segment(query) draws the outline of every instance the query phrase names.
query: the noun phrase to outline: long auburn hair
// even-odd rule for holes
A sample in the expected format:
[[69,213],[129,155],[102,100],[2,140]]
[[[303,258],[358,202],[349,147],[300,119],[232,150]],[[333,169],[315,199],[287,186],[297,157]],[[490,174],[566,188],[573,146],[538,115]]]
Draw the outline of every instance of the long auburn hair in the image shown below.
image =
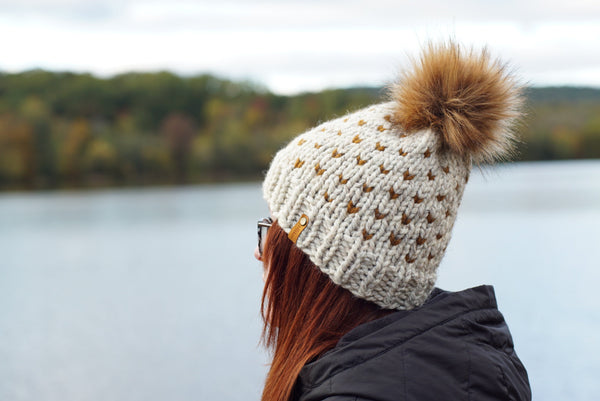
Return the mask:
[[263,345],[272,350],[273,358],[262,395],[262,401],[289,401],[294,385],[302,367],[308,362],[317,358],[335,346],[341,337],[356,326],[383,316],[393,311],[382,309],[374,303],[354,297],[350,292],[335,284],[311,262],[309,258],[289,240],[284,230],[275,221],[267,234],[264,252],[262,258],[264,266],[267,271],[261,305],[261,310],[264,323],[262,337]]

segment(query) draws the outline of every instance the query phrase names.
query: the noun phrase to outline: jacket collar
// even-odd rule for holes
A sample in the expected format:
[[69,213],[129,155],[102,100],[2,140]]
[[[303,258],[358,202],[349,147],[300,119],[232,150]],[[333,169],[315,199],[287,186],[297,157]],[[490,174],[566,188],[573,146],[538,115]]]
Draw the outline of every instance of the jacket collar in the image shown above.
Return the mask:
[[484,285],[457,292],[450,292],[435,288],[425,303],[421,306],[412,310],[395,312],[382,318],[366,323],[355,328],[342,337],[336,346],[316,360],[307,364],[300,372],[299,379],[304,386],[314,386],[341,371],[362,363],[404,343],[432,328],[476,310],[487,309],[497,309],[497,305],[493,286]]

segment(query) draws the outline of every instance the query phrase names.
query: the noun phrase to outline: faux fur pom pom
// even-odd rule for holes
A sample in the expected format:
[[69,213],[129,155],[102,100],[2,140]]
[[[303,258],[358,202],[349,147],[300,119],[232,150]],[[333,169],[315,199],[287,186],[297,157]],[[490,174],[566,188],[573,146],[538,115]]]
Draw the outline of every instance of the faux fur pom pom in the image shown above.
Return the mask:
[[491,59],[487,49],[477,53],[473,50],[465,51],[457,43],[451,42],[435,45],[431,43],[425,47],[420,59],[413,61],[412,68],[402,74],[400,80],[391,89],[392,98],[398,103],[394,117],[395,123],[407,132],[411,132],[431,128],[440,134],[446,147],[462,155],[471,156],[474,163],[489,162],[509,156],[514,148],[515,137],[512,130],[513,123],[520,117],[520,108],[522,104],[522,87],[518,85],[515,78],[500,61]]

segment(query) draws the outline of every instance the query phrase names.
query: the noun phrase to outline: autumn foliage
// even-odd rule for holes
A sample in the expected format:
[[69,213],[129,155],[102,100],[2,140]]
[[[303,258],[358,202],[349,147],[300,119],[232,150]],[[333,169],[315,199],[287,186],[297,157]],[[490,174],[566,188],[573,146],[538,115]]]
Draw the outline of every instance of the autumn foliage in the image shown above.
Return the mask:
[[[385,99],[385,92],[379,88],[357,88],[332,90],[288,96],[275,95],[259,85],[246,82],[236,82],[207,75],[181,77],[167,72],[151,73],[129,73],[103,79],[87,74],[57,73],[35,70],[16,74],[0,74],[0,189],[32,189],[78,187],[179,184],[214,181],[260,179],[275,151],[300,132],[318,123]],[[540,88],[526,91],[528,118],[518,132],[526,142],[517,150],[520,160],[543,160],[600,157],[600,90],[571,88]]]

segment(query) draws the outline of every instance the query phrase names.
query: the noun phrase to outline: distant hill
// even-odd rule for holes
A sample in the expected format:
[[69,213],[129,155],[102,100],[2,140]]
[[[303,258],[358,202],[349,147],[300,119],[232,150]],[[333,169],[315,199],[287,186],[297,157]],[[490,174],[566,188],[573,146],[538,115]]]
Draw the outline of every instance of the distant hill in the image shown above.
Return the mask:
[[535,103],[541,102],[548,103],[590,102],[600,102],[600,89],[596,88],[582,87],[575,87],[563,86],[561,87],[534,87],[530,88],[526,91],[526,95],[530,102]]
[[[385,88],[363,87],[334,89],[288,96],[273,94],[261,85],[249,82],[237,82],[209,75],[182,77],[169,72],[121,74],[110,78],[100,78],[87,74],[34,70],[15,74],[0,73],[0,189],[146,185],[249,179],[259,179],[276,150],[296,135],[321,122],[373,103],[386,100]],[[534,88],[526,89],[526,117],[519,130],[523,143],[517,160],[545,160],[587,158],[600,158],[600,89],[569,87]]]
[[[530,103],[549,102],[559,103],[570,102],[600,102],[600,88],[565,86],[552,86],[550,87],[528,87],[525,91],[525,95]],[[351,94],[357,93],[366,94],[370,96],[374,99],[385,97],[385,87],[366,87],[354,87],[334,89],[329,90],[344,91]],[[320,92],[309,92],[312,93],[322,93]]]

